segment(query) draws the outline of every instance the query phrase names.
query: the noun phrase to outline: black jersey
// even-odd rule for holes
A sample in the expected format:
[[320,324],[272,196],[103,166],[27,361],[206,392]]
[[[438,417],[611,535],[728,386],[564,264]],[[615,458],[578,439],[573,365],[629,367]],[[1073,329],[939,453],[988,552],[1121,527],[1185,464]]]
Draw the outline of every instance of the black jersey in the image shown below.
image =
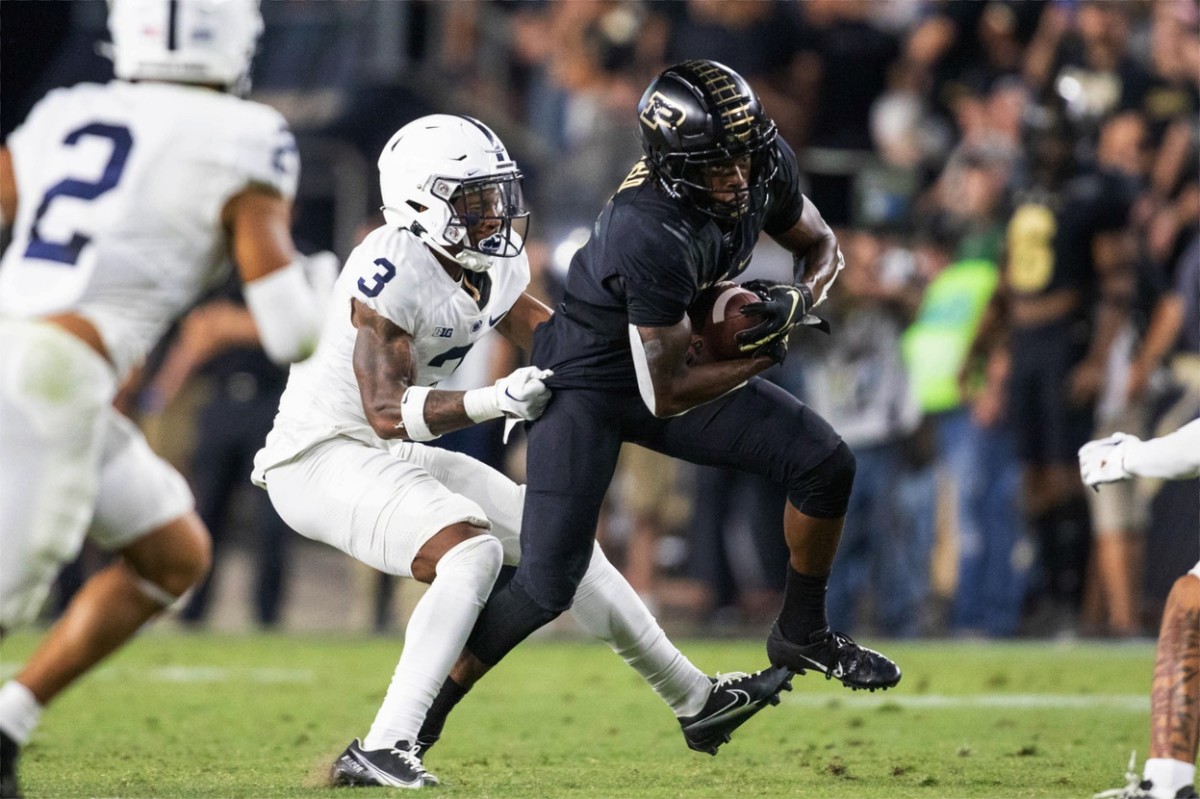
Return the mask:
[[1092,247],[1096,234],[1119,230],[1129,224],[1129,214],[1136,195],[1136,184],[1130,177],[1111,171],[1095,171],[1076,177],[1067,183],[1059,197],[1049,199],[1032,196],[1020,203],[1010,219],[1007,235],[1008,251],[1007,280],[1017,295],[1034,297],[1069,288],[1080,290],[1087,299],[1096,293],[1097,285]]
[[550,322],[535,331],[532,359],[537,366],[555,370],[550,385],[608,390],[638,390],[630,349],[628,326],[663,327],[679,323],[700,290],[722,280],[734,278],[746,269],[761,231],[778,236],[793,227],[804,209],[796,157],[787,143],[777,139],[779,169],[765,189],[765,202],[754,204],[759,210],[746,214],[725,232],[712,218],[684,202],[671,198],[653,182],[644,162],[638,163],[603,209],[588,240],[575,255],[568,271],[565,294]]

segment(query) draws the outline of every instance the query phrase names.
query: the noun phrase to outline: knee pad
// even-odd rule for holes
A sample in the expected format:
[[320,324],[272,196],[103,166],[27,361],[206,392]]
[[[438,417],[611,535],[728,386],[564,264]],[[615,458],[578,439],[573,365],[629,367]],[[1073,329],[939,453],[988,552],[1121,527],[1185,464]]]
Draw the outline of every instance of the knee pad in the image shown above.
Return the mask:
[[839,442],[837,448],[822,462],[793,481],[788,488],[788,500],[804,514],[815,518],[834,519],[845,515],[853,485],[856,468],[856,460],[850,448],[843,442]]

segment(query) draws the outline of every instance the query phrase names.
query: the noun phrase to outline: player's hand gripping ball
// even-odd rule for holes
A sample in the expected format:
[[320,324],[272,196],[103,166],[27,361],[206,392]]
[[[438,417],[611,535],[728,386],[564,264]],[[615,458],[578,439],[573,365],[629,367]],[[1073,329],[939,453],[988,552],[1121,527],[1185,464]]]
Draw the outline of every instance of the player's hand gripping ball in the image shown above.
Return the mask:
[[743,315],[742,307],[761,300],[755,292],[743,288],[732,282],[725,281],[716,284],[702,291],[688,311],[692,326],[692,338],[687,359],[690,366],[709,362],[751,357],[751,353],[741,351],[735,337],[737,333],[755,326],[760,320],[755,316]]

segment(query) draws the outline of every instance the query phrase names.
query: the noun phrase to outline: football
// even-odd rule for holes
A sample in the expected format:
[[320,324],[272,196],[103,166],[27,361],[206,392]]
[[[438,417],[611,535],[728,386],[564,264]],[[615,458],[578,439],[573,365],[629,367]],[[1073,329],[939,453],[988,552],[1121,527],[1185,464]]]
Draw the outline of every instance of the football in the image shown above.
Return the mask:
[[689,349],[689,365],[748,357],[748,353],[741,352],[735,339],[736,333],[754,326],[759,320],[754,316],[743,315],[741,310],[745,305],[759,301],[758,295],[731,282],[725,281],[702,290],[688,312],[692,326],[692,339]]

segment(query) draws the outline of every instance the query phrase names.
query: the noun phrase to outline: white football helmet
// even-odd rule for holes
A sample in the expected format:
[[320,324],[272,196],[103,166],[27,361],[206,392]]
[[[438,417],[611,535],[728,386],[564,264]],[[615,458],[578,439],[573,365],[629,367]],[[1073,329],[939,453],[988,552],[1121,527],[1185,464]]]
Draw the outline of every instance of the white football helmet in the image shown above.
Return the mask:
[[512,258],[522,251],[530,217],[521,192],[522,175],[499,138],[487,126],[471,117],[435,114],[412,121],[396,132],[385,146],[378,161],[384,218],[389,223],[411,231],[433,249],[477,273],[489,269],[495,258]]
[[115,75],[124,80],[150,80],[217,85],[242,93],[248,90],[250,66],[263,25],[258,0],[110,0],[109,19]]

